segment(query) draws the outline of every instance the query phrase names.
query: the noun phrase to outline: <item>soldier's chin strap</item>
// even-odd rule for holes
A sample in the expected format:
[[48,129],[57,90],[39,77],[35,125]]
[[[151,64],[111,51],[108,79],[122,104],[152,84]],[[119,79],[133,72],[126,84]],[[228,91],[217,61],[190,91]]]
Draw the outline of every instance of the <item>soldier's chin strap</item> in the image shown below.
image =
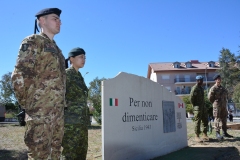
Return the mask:
[[39,30],[37,26],[37,18],[35,21],[34,30],[34,34],[36,34],[36,29],[39,33]]
[[68,58],[66,59],[65,60],[65,67],[67,70],[68,66],[68,62],[69,58]]

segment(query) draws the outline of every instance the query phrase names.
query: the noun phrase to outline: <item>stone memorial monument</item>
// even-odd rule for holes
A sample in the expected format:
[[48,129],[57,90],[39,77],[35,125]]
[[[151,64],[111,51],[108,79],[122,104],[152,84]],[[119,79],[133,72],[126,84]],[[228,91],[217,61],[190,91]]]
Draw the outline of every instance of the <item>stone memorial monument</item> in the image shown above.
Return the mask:
[[102,160],[146,160],[173,152],[187,146],[186,112],[185,110],[185,106],[182,100],[173,93],[169,91],[163,86],[146,78],[122,72],[114,78],[102,81]]

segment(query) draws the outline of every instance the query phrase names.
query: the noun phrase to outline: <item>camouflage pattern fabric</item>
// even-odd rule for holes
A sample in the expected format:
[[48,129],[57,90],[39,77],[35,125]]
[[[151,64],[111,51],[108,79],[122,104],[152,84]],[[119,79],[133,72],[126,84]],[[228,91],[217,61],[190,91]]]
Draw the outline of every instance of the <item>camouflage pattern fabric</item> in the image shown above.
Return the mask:
[[63,150],[63,156],[68,160],[85,160],[86,158],[87,151],[88,147],[88,110],[87,101],[88,89],[80,72],[76,71],[73,67],[69,67],[71,68],[66,69],[67,78],[66,85],[66,97],[67,107],[64,112],[64,136],[62,145],[64,149]]
[[55,42],[50,40],[45,34],[41,33],[40,35],[31,35],[24,39],[21,44],[15,68],[12,74],[12,82],[15,93],[19,103],[25,111],[26,115],[25,119],[26,123],[25,143],[29,148],[30,155],[29,159],[33,158],[36,159],[45,159],[50,153],[48,152],[52,150],[52,159],[59,159],[61,153],[60,151],[63,134],[63,112],[65,105],[66,76],[65,67],[65,58]]
[[227,97],[228,93],[226,89],[222,86],[217,86],[215,83],[210,89],[208,96],[208,98],[213,105],[213,115],[215,119],[214,120],[214,124],[216,131],[220,132],[220,122],[222,122],[222,130],[225,131],[227,130],[226,121],[227,123],[227,107],[226,109],[227,101]]
[[87,125],[82,126],[81,124],[65,124],[64,129],[63,148],[63,159],[70,160],[85,160],[86,158],[88,146],[88,130]]
[[199,135],[201,133],[200,128],[201,122],[202,120],[203,128],[203,133],[206,133],[207,135],[208,118],[207,108],[205,107],[204,96],[204,89],[196,84],[192,87],[190,95],[190,100],[193,106],[194,115],[195,127],[195,133]]
[[63,129],[64,124],[63,113],[64,112],[58,113],[59,111],[55,109],[52,109],[49,114],[51,115],[55,115],[53,119],[48,117],[39,119],[31,120],[26,121],[26,130],[24,138],[25,143],[28,147],[30,152],[28,155],[29,159],[36,159],[34,160],[43,159],[47,159],[51,154],[51,160],[59,160],[61,153],[61,142],[62,142],[64,127]]

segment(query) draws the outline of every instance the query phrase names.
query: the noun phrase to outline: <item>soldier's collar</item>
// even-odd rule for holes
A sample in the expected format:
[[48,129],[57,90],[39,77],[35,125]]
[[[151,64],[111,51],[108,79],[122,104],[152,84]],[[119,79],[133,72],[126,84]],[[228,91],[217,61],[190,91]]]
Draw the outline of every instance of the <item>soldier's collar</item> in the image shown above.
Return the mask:
[[46,38],[48,39],[48,40],[54,43],[56,42],[53,40],[51,41],[52,40],[44,33],[42,32],[39,34]]
[[78,73],[80,72],[76,70],[73,66],[72,64],[69,68],[72,70],[73,70],[77,73]]
[[221,87],[221,83],[220,85],[214,84],[218,87]]

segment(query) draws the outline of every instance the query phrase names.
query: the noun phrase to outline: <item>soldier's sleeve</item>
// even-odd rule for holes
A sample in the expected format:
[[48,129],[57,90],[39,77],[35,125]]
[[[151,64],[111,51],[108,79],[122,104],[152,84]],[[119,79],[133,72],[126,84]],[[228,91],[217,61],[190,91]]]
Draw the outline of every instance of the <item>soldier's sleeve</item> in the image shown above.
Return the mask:
[[36,55],[34,51],[34,45],[32,41],[29,41],[27,38],[23,40],[20,46],[18,55],[16,65],[12,74],[12,83],[15,94],[18,101],[21,106],[26,107],[25,105],[25,101],[27,97],[27,91],[29,87],[33,82],[33,78],[35,75],[34,66],[36,59]]
[[70,83],[71,83],[70,76],[69,72],[67,70],[66,75],[66,98],[67,102],[66,100],[67,104],[66,102],[67,108],[70,102],[69,99],[69,95],[71,90],[70,86],[71,88]]
[[190,101],[193,106],[195,104],[197,92],[195,87],[193,87],[190,93]]
[[210,89],[210,90],[208,94],[208,98],[211,103],[215,102],[214,101],[214,91],[213,87],[211,88]]

